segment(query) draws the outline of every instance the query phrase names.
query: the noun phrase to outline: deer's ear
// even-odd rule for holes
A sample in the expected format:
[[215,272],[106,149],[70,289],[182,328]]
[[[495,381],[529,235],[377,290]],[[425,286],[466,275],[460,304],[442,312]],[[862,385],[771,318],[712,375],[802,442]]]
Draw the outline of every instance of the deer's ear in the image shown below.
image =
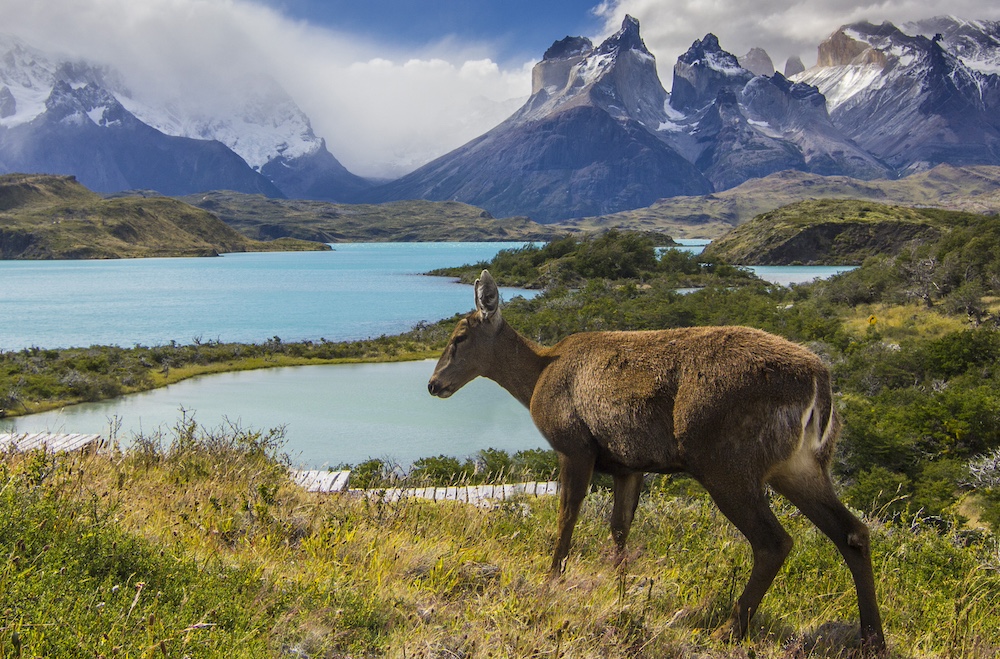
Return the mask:
[[487,270],[483,270],[479,279],[474,284],[476,308],[483,320],[493,320],[499,317],[499,292],[495,281]]

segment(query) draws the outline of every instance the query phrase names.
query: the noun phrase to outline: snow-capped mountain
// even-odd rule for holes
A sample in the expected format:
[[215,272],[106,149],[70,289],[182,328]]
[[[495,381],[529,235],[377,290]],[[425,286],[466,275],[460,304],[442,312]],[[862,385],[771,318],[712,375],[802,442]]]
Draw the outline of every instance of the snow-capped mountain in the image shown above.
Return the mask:
[[517,112],[491,131],[402,178],[373,190],[370,199],[378,201],[412,198],[439,200],[455,199],[484,207],[496,216],[527,215],[542,222],[645,206],[662,197],[708,193],[712,187],[699,170],[655,134],[665,119],[666,94],[656,74],[655,61],[640,38],[638,22],[628,16],[620,31],[595,48],[586,38],[578,37],[557,41],[533,70],[533,94]]
[[74,175],[86,186],[96,191],[107,192],[139,188],[156,190],[164,194],[182,194],[186,192],[224,188],[281,197],[281,192],[262,175],[252,170],[241,158],[219,142],[169,136],[141,122],[100,84],[108,78],[103,70],[82,65],[62,67],[51,83],[37,69],[19,77],[4,76],[2,88],[7,90],[6,115],[0,121],[0,172],[37,172]]
[[971,21],[949,16],[941,16],[921,21],[905,24],[900,28],[904,33],[932,38],[936,35],[941,35],[941,43],[944,49],[956,56],[966,67],[983,75],[1000,74],[1000,22],[992,21]]
[[832,121],[861,146],[902,174],[927,169],[942,162],[955,165],[1000,164],[1000,130],[997,75],[990,70],[1000,53],[996,46],[996,24],[992,25],[993,34],[969,28],[991,24],[958,22],[953,19],[936,19],[925,24],[929,29],[942,30],[929,37],[919,33],[909,34],[888,22],[877,26],[864,22],[843,26],[819,46],[818,65],[794,77],[796,81],[816,86],[825,97]]
[[[495,215],[525,214],[540,222],[607,213],[646,205],[666,196],[702,194],[786,169],[869,178],[887,175],[890,169],[860,148],[830,121],[822,95],[814,87],[789,81],[770,67],[771,75],[753,75],[710,34],[694,42],[675,64],[672,93],[667,94],[656,73],[655,60],[641,39],[638,21],[627,16],[620,31],[595,48],[587,38],[569,37],[553,44],[533,70],[533,92],[526,104],[497,128],[403,178],[372,191],[376,200],[409,198],[455,199],[482,206]],[[762,51],[753,56],[771,62]]]
[[[232,151],[255,176],[243,175],[247,180],[264,179],[239,190],[301,198],[348,200],[370,184],[349,172],[327,151],[324,141],[314,134],[307,118],[278,84],[261,76],[241,81],[242,96],[230,99],[229,107],[207,109],[196,99],[181,98],[165,103],[137,95],[119,73],[109,68],[49,55],[10,37],[0,36],[0,132],[5,145],[19,144],[22,158],[13,158],[6,150],[0,154],[0,162],[7,172],[13,166],[43,171],[55,164],[44,159],[36,162],[25,159],[27,153],[41,153],[31,147],[32,131],[28,126],[44,121],[56,99],[50,101],[57,86],[66,85],[75,90],[90,86],[92,94],[99,90],[131,117],[127,123],[134,130],[139,123],[166,136],[204,143],[216,141]],[[124,182],[118,177],[88,173],[85,168],[67,172],[68,159],[57,173],[75,174],[91,188],[96,180],[104,181],[98,191],[116,191]],[[127,172],[132,188],[151,188],[167,193],[136,174]],[[86,144],[99,144],[102,133],[95,133],[83,122],[76,125],[87,132]],[[220,187],[214,186],[183,190],[181,194]],[[172,189],[176,189],[185,175],[178,172]],[[196,147],[174,140],[167,142],[174,146]],[[86,153],[77,160],[87,162]],[[115,130],[122,131],[124,126],[114,125]],[[109,127],[96,121],[97,127]]]

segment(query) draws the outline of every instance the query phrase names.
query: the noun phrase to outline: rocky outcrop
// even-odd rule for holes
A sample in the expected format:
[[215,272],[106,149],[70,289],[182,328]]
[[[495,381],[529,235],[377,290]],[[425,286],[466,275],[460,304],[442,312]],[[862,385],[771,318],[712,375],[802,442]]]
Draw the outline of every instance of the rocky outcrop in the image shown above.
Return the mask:
[[16,100],[9,88],[5,85],[0,86],[0,119],[13,116],[16,112]]
[[787,79],[802,72],[805,71],[805,67],[800,57],[796,55],[788,58],[786,61],[783,74]]
[[574,66],[593,51],[593,43],[585,37],[567,37],[554,43],[544,54],[542,61],[534,66],[532,72],[532,96],[544,91],[549,94],[554,94],[565,89],[569,81],[570,73]]
[[717,37],[710,33],[700,40],[696,40],[688,50],[678,58],[673,70],[673,83],[670,99],[670,106],[679,112],[688,113],[701,109],[714,102],[722,90],[739,91],[753,77],[752,73],[741,67],[737,58],[721,48]]
[[[823,67],[872,64],[883,66],[887,63],[884,54],[873,48],[868,44],[855,39],[847,33],[846,28],[841,28],[821,43],[818,49],[817,66]],[[871,32],[877,32],[878,28],[866,23],[866,29]]]
[[795,203],[757,216],[748,222],[737,227],[705,249],[704,256],[747,265],[860,265],[866,258],[878,254],[898,254],[908,246],[937,239],[943,233],[942,225],[923,215],[919,210],[853,200],[812,200]]
[[775,72],[775,68],[770,57],[764,49],[757,47],[752,47],[748,53],[738,58],[739,65],[743,68],[758,76],[772,76]]

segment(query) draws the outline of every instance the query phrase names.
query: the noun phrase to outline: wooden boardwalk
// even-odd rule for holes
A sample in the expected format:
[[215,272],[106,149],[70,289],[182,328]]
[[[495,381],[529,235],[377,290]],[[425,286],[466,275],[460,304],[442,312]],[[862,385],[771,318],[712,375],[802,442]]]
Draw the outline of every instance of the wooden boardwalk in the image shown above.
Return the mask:
[[528,482],[512,484],[458,486],[451,487],[399,488],[390,488],[383,490],[370,490],[365,493],[381,495],[383,501],[391,502],[409,498],[419,498],[437,501],[458,501],[475,505],[490,504],[495,501],[505,501],[520,497],[535,497],[558,494],[558,482]]
[[27,451],[38,449],[44,449],[50,452],[64,452],[94,450],[101,441],[101,436],[97,434],[61,433],[0,433],[0,450],[6,451],[10,450]]
[[350,471],[304,470],[292,470],[291,475],[293,482],[310,492],[320,492],[324,493],[341,492],[347,489]]
[[378,497],[387,502],[393,502],[409,498],[418,498],[436,501],[458,501],[475,505],[488,505],[496,501],[505,501],[518,497],[537,497],[557,494],[559,490],[558,482],[529,482],[499,485],[478,485],[443,487],[360,489],[349,488],[350,471],[302,470],[292,470],[290,476],[293,482],[310,492],[331,493],[339,492],[372,497]]

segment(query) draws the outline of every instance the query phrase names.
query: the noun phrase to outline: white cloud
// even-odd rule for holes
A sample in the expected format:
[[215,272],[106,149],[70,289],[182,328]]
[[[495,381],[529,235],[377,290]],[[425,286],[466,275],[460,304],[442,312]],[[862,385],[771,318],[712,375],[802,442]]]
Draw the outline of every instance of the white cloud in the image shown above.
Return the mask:
[[788,57],[798,54],[807,66],[814,64],[818,45],[841,25],[866,19],[877,24],[887,20],[898,24],[947,13],[969,19],[1000,20],[1000,6],[993,0],[954,0],[944,9],[938,0],[887,0],[870,2],[851,0],[756,0],[751,5],[743,0],[678,0],[668,3],[658,0],[607,0],[596,8],[596,13],[605,20],[605,31],[608,35],[618,29],[626,13],[640,20],[643,40],[656,57],[661,80],[669,90],[672,79],[672,69],[677,58],[687,50],[695,39],[700,39],[710,32],[718,36],[722,47],[740,57],[755,46],[765,48],[780,71]]
[[366,176],[396,176],[481,134],[510,114],[509,100],[530,94],[530,64],[506,71],[475,46],[444,41],[413,53],[292,20],[266,7],[247,0],[9,0],[0,0],[0,14],[4,15],[2,30],[44,50],[107,63],[121,70],[136,92],[167,98],[180,95],[214,107],[223,107],[249,73],[267,73],[277,80],[311,119],[315,133],[326,139],[330,151],[351,170]]
[[[39,48],[112,64],[124,73],[137,91],[169,97],[178,94],[223,108],[250,72],[265,72],[280,82],[312,121],[316,134],[326,139],[331,152],[351,170],[366,176],[397,176],[476,137],[509,115],[530,92],[531,61],[511,67],[498,64],[488,44],[460,43],[448,36],[415,52],[296,21],[252,0],[0,0],[1,31],[17,35]],[[799,54],[808,65],[815,60],[816,45],[841,24],[862,19],[903,21],[932,16],[942,11],[933,0],[890,0],[869,3],[846,0],[757,0],[751,5],[741,0],[606,0],[593,10],[605,20],[605,35],[591,35],[597,40],[617,30],[626,12],[640,19],[645,43],[656,56],[663,84],[670,88],[672,65],[694,40],[712,31],[720,38],[723,47],[740,56],[754,46],[764,46],[780,69],[788,55]],[[992,0],[952,0],[947,11],[967,18],[1000,19],[1000,6]]]

